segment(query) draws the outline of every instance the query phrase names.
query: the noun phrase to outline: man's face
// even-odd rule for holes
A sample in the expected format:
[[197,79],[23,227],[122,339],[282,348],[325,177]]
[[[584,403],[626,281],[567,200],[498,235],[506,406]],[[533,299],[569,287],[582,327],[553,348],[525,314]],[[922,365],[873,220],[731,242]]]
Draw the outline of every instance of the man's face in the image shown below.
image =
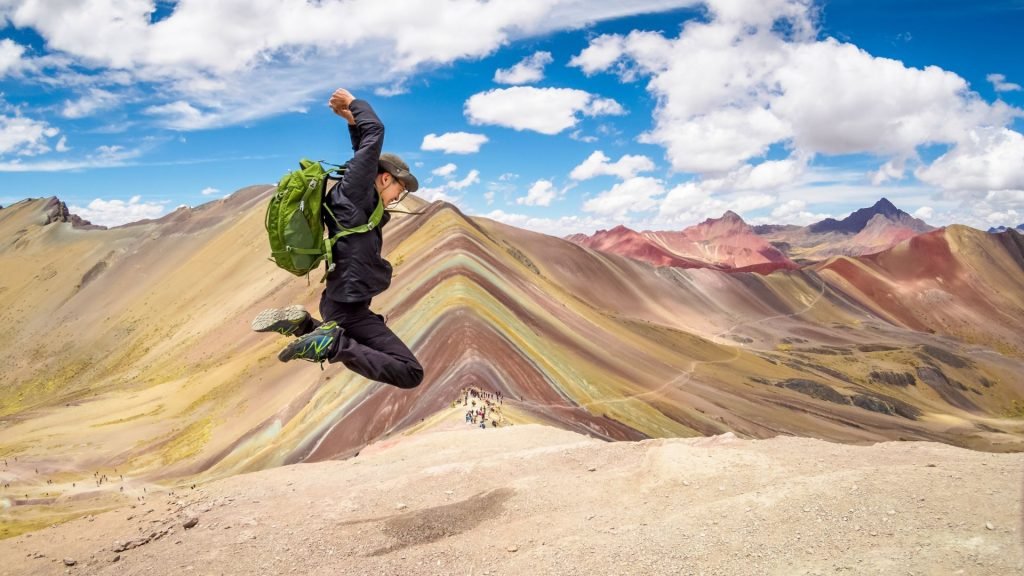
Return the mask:
[[387,206],[398,202],[404,198],[406,194],[405,186],[402,182],[390,174],[385,172],[380,175],[381,180],[380,193],[383,203]]

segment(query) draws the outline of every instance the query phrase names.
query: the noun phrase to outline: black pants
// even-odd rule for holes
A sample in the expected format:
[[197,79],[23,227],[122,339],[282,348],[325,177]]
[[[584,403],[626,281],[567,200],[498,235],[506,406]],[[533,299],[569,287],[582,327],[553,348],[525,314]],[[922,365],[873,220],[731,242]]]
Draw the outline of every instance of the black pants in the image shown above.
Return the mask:
[[330,362],[340,362],[354,372],[369,379],[407,389],[414,388],[420,384],[424,376],[423,368],[408,347],[387,327],[383,316],[371,312],[369,308],[370,301],[351,303],[337,302],[322,294],[320,305],[320,312],[324,322],[335,321],[344,329]]

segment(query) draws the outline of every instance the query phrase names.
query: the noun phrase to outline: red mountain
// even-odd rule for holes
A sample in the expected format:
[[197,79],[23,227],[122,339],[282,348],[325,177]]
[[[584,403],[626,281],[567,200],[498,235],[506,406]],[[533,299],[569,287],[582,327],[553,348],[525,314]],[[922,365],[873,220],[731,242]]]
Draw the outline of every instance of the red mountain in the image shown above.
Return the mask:
[[965,341],[990,345],[1006,353],[1021,355],[1024,351],[1018,339],[1024,322],[1024,289],[1019,272],[1024,266],[1024,237],[1012,230],[997,234],[990,234],[965,226],[954,225],[914,236],[882,252],[858,257],[838,256],[813,267],[824,279],[888,322],[915,330],[953,336]]
[[610,230],[599,230],[591,236],[576,234],[566,237],[566,239],[579,245],[596,250],[620,255],[650,263],[656,266],[667,266],[687,268],[697,268],[708,267],[707,263],[678,255],[659,245],[646,236],[647,233],[642,234],[620,225]]
[[760,273],[768,273],[780,269],[794,269],[799,267],[781,252],[756,233],[735,212],[727,211],[720,219],[710,219],[681,231],[647,231],[639,233],[620,225],[609,231],[600,231],[591,236],[580,234],[569,236],[565,239],[583,246],[648,262],[656,266],[699,267],[720,269],[730,271],[752,271]]

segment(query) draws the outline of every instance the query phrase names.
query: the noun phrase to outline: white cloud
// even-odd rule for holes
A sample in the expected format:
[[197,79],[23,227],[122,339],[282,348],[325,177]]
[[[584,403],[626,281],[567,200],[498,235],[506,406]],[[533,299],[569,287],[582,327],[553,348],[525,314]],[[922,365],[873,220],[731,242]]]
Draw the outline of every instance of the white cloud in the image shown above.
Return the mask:
[[934,214],[934,208],[927,206],[922,206],[913,212],[912,215],[914,217],[926,221],[932,218]]
[[590,116],[625,114],[622,108],[615,100],[601,98],[582,90],[563,88],[541,88],[519,86],[503,89],[495,89],[471,96],[465,104],[464,112],[471,123],[497,125],[520,130],[532,130],[544,134],[552,135],[575,126],[579,120],[578,113]]
[[97,198],[91,201],[86,207],[82,207],[73,205],[69,207],[70,211],[95,224],[107,226],[116,226],[144,219],[156,218],[164,214],[166,202],[143,202],[140,195],[132,196],[127,202],[118,199],[108,200]]
[[516,204],[531,206],[549,206],[552,201],[556,198],[558,193],[551,181],[542,179],[535,182],[528,191],[526,196],[520,197],[516,199]]
[[480,215],[506,224],[558,237],[563,237],[569,234],[582,232],[588,234],[600,229],[609,229],[625,222],[617,219],[588,215],[572,215],[555,218],[545,217],[539,217],[516,213],[511,213],[498,209]]
[[919,180],[941,188],[952,189],[987,190],[1024,188],[1024,135],[1007,128],[970,130],[959,144],[935,160],[931,165],[918,169],[915,174]]
[[986,193],[985,198],[986,201],[999,203],[999,204],[1016,208],[1024,209],[1024,189],[1016,190],[993,190]]
[[500,193],[502,201],[508,204],[510,197],[519,189],[516,185],[507,180],[500,179],[496,181],[490,181],[486,183],[486,189],[485,198],[489,204],[495,201]]
[[801,155],[868,153],[884,157],[915,158],[919,146],[935,143],[957,144],[969,130],[987,126],[1003,126],[1022,111],[1000,102],[986,104],[958,75],[933,66],[921,69],[909,68],[899,61],[873,56],[855,46],[828,38],[819,41],[813,24],[815,7],[805,0],[776,0],[753,4],[722,0],[708,0],[709,21],[689,20],[675,39],[648,32],[600,36],[570,62],[588,74],[611,70],[627,82],[639,75],[649,76],[648,89],[657,100],[653,127],[641,141],[663,145],[674,170],[713,175],[729,172],[765,155],[772,145],[785,144]]
[[594,117],[604,115],[624,115],[626,112],[618,102],[613,99],[607,98],[601,98],[595,97],[588,102],[582,111],[584,115]]
[[610,189],[599,194],[595,197],[585,201],[582,207],[584,211],[596,213],[604,216],[625,217],[628,212],[643,212],[655,208],[660,201],[654,198],[665,194],[665,188],[661,180],[649,177],[634,177],[618,183]]
[[376,95],[384,97],[392,97],[409,93],[409,89],[403,78],[394,83],[382,86],[375,87],[373,92]]
[[[29,162],[24,161],[20,158],[10,161],[0,163],[0,172],[52,172],[123,166],[128,165],[132,159],[139,157],[143,154],[145,148],[128,148],[118,145],[104,145],[98,147],[91,152],[77,158],[69,158],[63,157],[59,160],[42,159]],[[55,147],[58,152],[65,152],[72,149],[66,145],[66,138],[62,136]]]
[[998,92],[1013,91],[1019,91],[1022,89],[1019,84],[1007,82],[1005,75],[996,73],[986,75],[986,79],[993,84],[994,89]]
[[2,115],[0,119],[0,155],[13,154],[25,156],[32,156],[50,151],[47,140],[56,136],[60,131],[56,128],[51,126],[46,122],[19,116],[10,116]]
[[[78,77],[89,84],[91,75],[119,73],[129,79],[123,86],[147,86],[154,96],[151,106],[157,110],[180,101],[202,114],[194,117],[184,107],[165,119],[172,128],[190,130],[244,123],[283,112],[309,109],[310,102],[331,91],[338,77],[359,79],[348,87],[394,94],[405,90],[404,80],[419,70],[465,59],[479,59],[512,42],[627,15],[663,11],[692,3],[688,0],[642,0],[624,5],[617,0],[528,2],[517,0],[425,0],[405,4],[397,11],[394,4],[372,0],[343,0],[299,1],[255,0],[246,5],[245,18],[238,18],[238,3],[185,1],[168,4],[171,13],[153,22],[153,0],[50,2],[35,0],[10,0],[4,3],[2,17],[14,27],[34,30],[41,38],[50,67],[34,66],[37,82]],[[10,67],[18,48],[2,40],[3,61]],[[274,98],[252,99],[253,94],[275,94]],[[344,22],[345,34],[338,34],[338,22]]]
[[[751,212],[768,207],[776,203],[778,199],[775,195],[760,193],[715,195],[710,189],[697,182],[688,182],[673,187],[659,203],[659,209],[656,221],[664,226],[677,227],[689,225],[710,218],[718,218],[728,209],[743,217]],[[792,205],[786,209],[793,210]]]
[[[1024,188],[1013,190],[994,190],[986,193],[983,200],[971,203],[971,212],[976,217],[984,220],[988,225],[999,226],[1016,227],[1024,222]],[[967,207],[962,205],[961,210]]]
[[778,218],[785,219],[797,214],[798,214],[806,209],[806,202],[802,200],[792,199],[776,206],[771,213],[772,218]]
[[119,158],[125,156],[126,150],[123,146],[117,145],[102,145],[96,148],[96,156],[103,158]]
[[435,169],[431,173],[434,175],[446,178],[450,178],[457,168],[457,166],[453,163],[449,163]]
[[623,36],[606,34],[594,38],[584,50],[570,60],[569,66],[580,67],[585,74],[590,75],[606,70],[621,59],[625,51],[625,42]]
[[746,164],[720,178],[706,178],[700,181],[700,185],[710,191],[730,191],[773,190],[792,184],[805,174],[810,157],[797,154],[786,159],[765,161],[755,165]]
[[814,213],[807,210],[807,202],[797,199],[791,199],[780,204],[773,208],[769,217],[753,218],[748,221],[752,224],[787,224],[806,225],[820,221],[831,216],[830,214],[818,213]]
[[438,187],[421,188],[415,193],[428,202],[441,201],[456,204],[462,198],[459,196],[453,196],[446,193],[448,186],[442,186]]
[[986,216],[986,222],[993,226],[999,226],[1014,227],[1016,222],[1022,222],[1022,215],[1016,211],[1011,209],[1004,212],[992,212]]
[[766,161],[752,167],[748,165],[740,168],[740,175],[735,185],[735,189],[746,190],[774,189],[788,184],[796,180],[806,169],[807,158],[791,158],[783,160]]
[[654,215],[640,215],[644,218],[635,219],[629,214],[603,215],[591,213],[558,217],[539,217],[496,210],[481,215],[507,224],[561,237],[574,233],[590,234],[600,229],[609,229],[621,224],[636,230],[656,230],[679,229],[695,224],[708,218],[718,218],[727,210],[738,212],[749,224],[778,224],[783,222],[804,225],[819,221],[833,215],[808,212],[806,204],[800,201],[787,203],[786,210],[778,210],[779,218],[772,216],[748,217],[749,212],[755,210],[754,206],[763,207],[765,200],[758,195],[733,198],[711,198],[705,191],[693,196],[701,205],[677,217],[665,218]]
[[145,114],[164,118],[162,124],[168,128],[180,130],[193,130],[211,127],[216,122],[215,115],[205,113],[184,101],[178,101],[171,103],[149,107],[144,110]]
[[933,208],[931,216],[927,216],[928,222],[933,225],[945,225],[953,223],[965,224],[981,229],[986,229],[992,226],[1001,226],[1016,227],[1024,222],[1024,189],[1006,189],[1002,190],[979,191],[963,190],[945,190],[928,201]]
[[95,113],[116,107],[121,101],[121,97],[109,91],[97,88],[90,88],[88,93],[76,101],[66,101],[62,113],[63,117],[74,119],[89,116]]
[[480,134],[476,134],[464,132],[449,132],[439,136],[433,133],[425,135],[421,145],[421,149],[427,151],[442,151],[449,154],[469,154],[478,152],[481,146],[488,141],[487,136]]
[[450,181],[446,184],[448,188],[454,190],[461,190],[480,182],[479,171],[473,168],[462,180],[454,181]]
[[447,179],[442,185],[434,187],[421,187],[415,194],[428,202],[441,201],[457,204],[462,200],[462,196],[449,193],[451,192],[460,191],[480,182],[480,175],[479,171],[475,169],[471,170],[467,175],[460,180],[454,180],[455,164],[448,164],[433,171],[434,174],[440,175]]
[[538,82],[544,78],[544,67],[553,61],[551,53],[544,51],[539,51],[524,59],[510,68],[506,69],[500,69],[496,71],[493,80],[498,83],[507,84],[526,84]]
[[219,189],[211,187],[207,187],[200,191],[202,195],[206,196],[219,193],[220,191]]
[[9,39],[5,38],[0,40],[0,78],[4,77],[9,72],[18,70],[22,64],[22,56],[25,50],[25,47]]
[[879,185],[891,180],[901,180],[904,176],[906,165],[906,159],[902,157],[897,157],[886,162],[875,172],[871,174],[871,180],[874,185]]
[[618,161],[611,163],[609,158],[601,151],[595,151],[582,163],[572,170],[570,177],[575,180],[585,180],[603,175],[612,175],[624,180],[631,178],[642,172],[652,171],[656,167],[651,159],[642,155],[624,155]]
[[586,143],[594,143],[599,139],[595,136],[591,135],[584,135],[580,129],[576,129],[569,134],[569,137],[574,140]]
[[[676,227],[719,216],[729,209],[742,215],[777,204],[781,191],[790,190],[796,183],[804,183],[815,176],[807,172],[808,157],[797,153],[787,159],[765,161],[756,165],[746,164],[722,176],[699,178],[675,187],[660,202],[658,215],[654,222]],[[778,218],[787,218],[791,221],[806,221],[816,215],[805,210],[806,204],[803,200],[791,199],[776,207]],[[813,197],[821,192],[803,190],[804,197]]]

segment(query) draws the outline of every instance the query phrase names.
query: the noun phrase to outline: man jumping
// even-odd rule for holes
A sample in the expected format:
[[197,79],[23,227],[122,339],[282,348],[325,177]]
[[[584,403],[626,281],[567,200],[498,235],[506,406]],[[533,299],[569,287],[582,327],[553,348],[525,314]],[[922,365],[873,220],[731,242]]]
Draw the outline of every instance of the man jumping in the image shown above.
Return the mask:
[[[277,356],[284,362],[299,359],[315,362],[341,362],[349,369],[369,379],[408,389],[418,386],[423,378],[423,368],[410,350],[386,325],[385,318],[369,310],[371,299],[387,289],[391,283],[392,267],[381,255],[383,226],[390,220],[390,214],[385,212],[378,226],[365,233],[343,236],[334,243],[332,250],[334,269],[327,276],[319,307],[323,322],[316,322],[301,305],[263,311],[252,321],[252,329],[258,332],[275,332],[298,337]],[[336,114],[347,120],[354,153],[341,180],[328,182],[323,205],[336,217],[324,219],[330,236],[339,233],[338,224],[350,229],[365,224],[381,198],[385,206],[397,204],[409,193],[417,190],[418,182],[402,159],[394,154],[382,153],[384,126],[367,101],[357,99],[346,89],[337,89],[327,103]]]

